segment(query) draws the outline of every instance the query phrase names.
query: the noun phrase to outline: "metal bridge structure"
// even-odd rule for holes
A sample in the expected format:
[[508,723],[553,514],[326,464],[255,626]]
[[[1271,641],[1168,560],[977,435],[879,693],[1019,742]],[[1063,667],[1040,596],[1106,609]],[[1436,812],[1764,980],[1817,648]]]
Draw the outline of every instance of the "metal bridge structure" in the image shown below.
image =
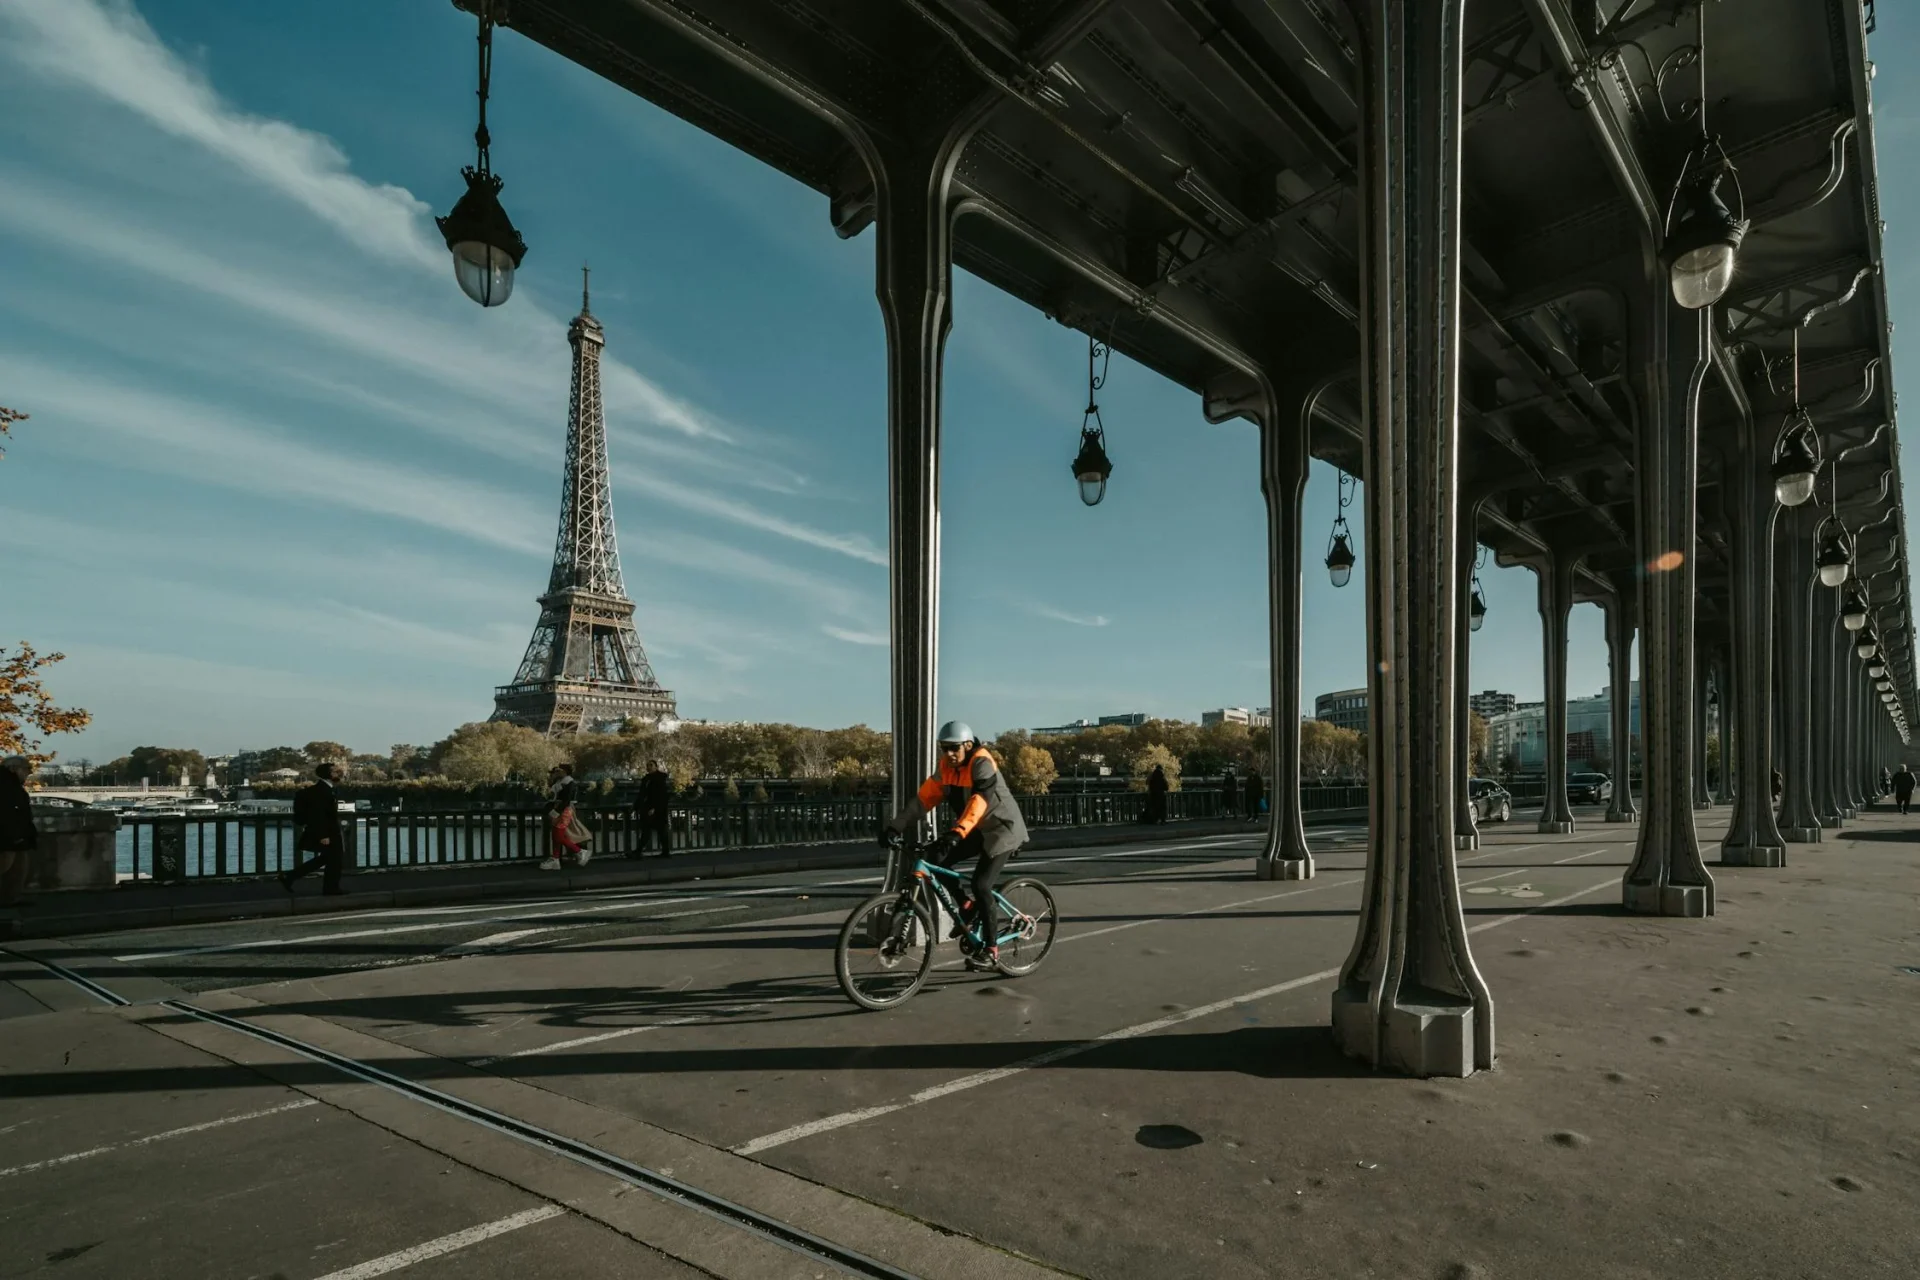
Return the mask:
[[[1566,616],[1578,600],[1606,608],[1617,742],[1627,743],[1629,652],[1640,649],[1642,794],[1617,793],[1609,820],[1639,823],[1621,900],[1629,911],[1696,918],[1714,913],[1712,861],[1767,868],[1862,806],[1906,734],[1915,674],[1871,105],[1870,6],[1854,0],[853,0],[490,0],[492,19],[715,135],[821,193],[824,234],[871,235],[887,343],[894,787],[931,772],[937,673],[942,356],[957,265],[1195,392],[1210,419],[1255,421],[1270,525],[1274,807],[1261,877],[1306,878],[1315,870],[1297,809],[1303,488],[1311,456],[1363,477],[1371,716],[1371,852],[1359,929],[1331,1003],[1335,1037],[1350,1054],[1413,1075],[1466,1075],[1495,1061],[1493,1002],[1468,948],[1453,857],[1478,841],[1466,797],[1469,604],[1477,548],[1539,573],[1550,744],[1544,830],[1564,832]],[[1681,305],[1675,263],[1708,163],[1744,231],[1733,270],[1707,305]],[[1731,824],[1713,860],[1697,837],[1709,688],[1726,735]]]

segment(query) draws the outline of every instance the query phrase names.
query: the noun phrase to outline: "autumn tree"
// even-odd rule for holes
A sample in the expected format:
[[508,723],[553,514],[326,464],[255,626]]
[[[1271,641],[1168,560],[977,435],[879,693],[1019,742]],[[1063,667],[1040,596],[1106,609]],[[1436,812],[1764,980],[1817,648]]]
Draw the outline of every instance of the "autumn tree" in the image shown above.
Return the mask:
[[207,765],[206,757],[200,751],[184,748],[166,748],[154,746],[137,746],[132,750],[123,767],[131,778],[145,778],[160,786],[171,786],[178,782],[184,772],[189,785],[198,785],[205,776]]
[[331,761],[336,762],[344,762],[350,760],[353,754],[350,748],[340,743],[327,740],[318,740],[307,743],[302,749],[305,758],[315,764]]
[[1029,742],[1017,742],[1005,756],[1005,768],[1009,785],[1018,794],[1036,795],[1048,792],[1059,774],[1052,755],[1048,751]]
[[568,758],[563,745],[526,726],[500,721],[490,721],[465,724],[434,746],[429,754],[439,772],[451,780],[478,783],[494,783],[515,779],[534,785],[544,784],[552,767]]
[[1475,775],[1484,775],[1489,765],[1490,733],[1489,721],[1478,712],[1470,711],[1470,767]]
[[1169,791],[1181,790],[1181,774],[1182,762],[1162,744],[1151,744],[1133,759],[1129,789],[1135,791],[1146,791],[1148,778],[1156,766],[1162,770],[1167,780]]
[[[4,440],[10,433],[11,426],[18,422],[28,420],[29,414],[0,406],[0,440]],[[4,448],[0,446],[0,459],[5,456]]]
[[[91,722],[91,714],[83,709],[58,707],[45,689],[40,672],[65,659],[62,653],[39,655],[31,645],[22,641],[13,653],[0,648],[0,756],[23,755],[37,766],[52,759],[54,753],[40,751],[43,736],[76,732]],[[9,419],[0,419],[0,428],[8,421],[17,421],[25,415],[14,415]]]

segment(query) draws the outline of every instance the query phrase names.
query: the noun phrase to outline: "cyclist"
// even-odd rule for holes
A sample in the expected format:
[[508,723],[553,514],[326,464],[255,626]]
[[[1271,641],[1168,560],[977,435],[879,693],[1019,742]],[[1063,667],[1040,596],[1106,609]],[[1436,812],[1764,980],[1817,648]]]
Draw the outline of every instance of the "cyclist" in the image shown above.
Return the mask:
[[[958,721],[945,724],[938,734],[939,762],[937,772],[923,783],[913,801],[887,824],[892,831],[904,833],[945,800],[955,818],[950,828],[926,855],[928,861],[951,868],[967,857],[976,857],[971,902],[962,904],[963,910],[972,907],[983,920],[984,951],[966,962],[970,969],[991,970],[997,965],[998,918],[994,902],[994,885],[1007,860],[1028,841],[1028,832],[1016,801],[992,758],[967,724]],[[951,937],[964,936],[965,922],[956,922]]]

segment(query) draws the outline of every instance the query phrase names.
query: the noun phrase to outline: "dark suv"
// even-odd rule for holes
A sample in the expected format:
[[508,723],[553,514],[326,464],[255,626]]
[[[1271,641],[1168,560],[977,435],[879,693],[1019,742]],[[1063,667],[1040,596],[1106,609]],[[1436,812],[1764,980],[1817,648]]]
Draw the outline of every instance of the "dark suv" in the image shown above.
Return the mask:
[[1611,800],[1613,789],[1608,775],[1596,772],[1583,772],[1570,775],[1567,786],[1567,796],[1570,803],[1604,804]]
[[1503,822],[1510,820],[1512,813],[1512,799],[1510,793],[1498,783],[1489,779],[1471,778],[1469,782],[1469,798],[1476,821]]

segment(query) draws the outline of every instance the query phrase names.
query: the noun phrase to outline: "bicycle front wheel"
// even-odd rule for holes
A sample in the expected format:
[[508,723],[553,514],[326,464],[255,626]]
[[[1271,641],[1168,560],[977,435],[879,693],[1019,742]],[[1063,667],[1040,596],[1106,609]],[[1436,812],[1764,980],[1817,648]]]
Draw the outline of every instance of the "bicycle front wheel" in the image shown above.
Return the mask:
[[931,921],[924,907],[915,900],[907,911],[902,909],[903,895],[896,892],[875,895],[858,906],[844,923],[836,946],[836,976],[843,991],[856,1005],[869,1010],[881,1010],[902,1004],[919,990],[931,968],[935,946]]
[[1009,910],[1008,918],[1002,922],[999,946],[999,969],[1010,976],[1022,976],[1036,969],[1053,947],[1058,923],[1058,910],[1050,890],[1038,879],[1024,878],[1010,883],[1000,892]]

